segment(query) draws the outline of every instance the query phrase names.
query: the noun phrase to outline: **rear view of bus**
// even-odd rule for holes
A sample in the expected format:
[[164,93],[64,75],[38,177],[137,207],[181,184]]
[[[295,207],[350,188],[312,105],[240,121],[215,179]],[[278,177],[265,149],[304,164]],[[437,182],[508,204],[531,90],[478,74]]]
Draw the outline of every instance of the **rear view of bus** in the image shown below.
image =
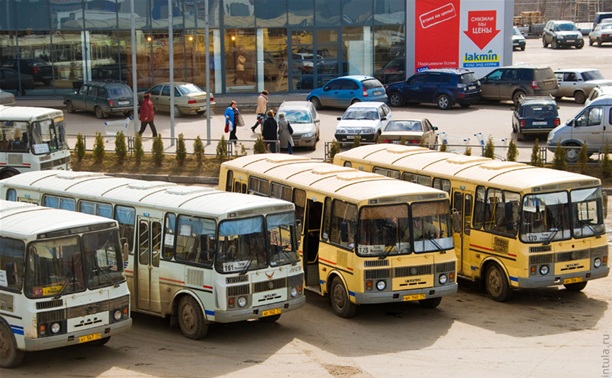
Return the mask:
[[33,171],[54,169],[59,170],[70,170],[70,151],[67,143],[64,116],[62,110],[34,107],[14,107],[0,106],[0,180],[20,173]]
[[114,335],[128,330],[131,326],[128,289],[123,270],[123,263],[117,222],[99,217],[61,210],[51,209],[28,204],[0,200],[0,307],[0,367],[11,368],[20,365],[25,352],[51,349],[82,343],[103,345]]

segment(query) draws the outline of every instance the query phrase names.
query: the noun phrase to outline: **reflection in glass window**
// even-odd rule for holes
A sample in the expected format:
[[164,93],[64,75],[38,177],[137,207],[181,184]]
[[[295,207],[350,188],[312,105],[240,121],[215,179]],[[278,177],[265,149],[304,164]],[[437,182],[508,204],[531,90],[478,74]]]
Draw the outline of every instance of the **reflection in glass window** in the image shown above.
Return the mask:
[[313,0],[288,0],[288,22],[290,26],[312,26],[314,23],[314,7]]

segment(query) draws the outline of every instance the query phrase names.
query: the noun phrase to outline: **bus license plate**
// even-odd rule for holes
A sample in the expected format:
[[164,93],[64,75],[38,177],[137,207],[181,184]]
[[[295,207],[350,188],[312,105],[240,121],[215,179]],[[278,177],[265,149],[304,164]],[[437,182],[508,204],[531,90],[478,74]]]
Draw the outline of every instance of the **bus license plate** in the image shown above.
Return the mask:
[[582,277],[572,277],[574,278],[570,278],[564,279],[563,284],[570,284],[582,282]]
[[79,343],[89,342],[92,341],[101,339],[101,334],[99,333],[93,333],[95,334],[91,334],[79,337]]
[[277,308],[273,309],[267,310],[262,311],[262,317],[264,317],[276,315],[281,314],[281,308]]
[[422,300],[426,298],[425,294],[416,294],[412,295],[406,295],[403,297],[403,301],[411,301]]

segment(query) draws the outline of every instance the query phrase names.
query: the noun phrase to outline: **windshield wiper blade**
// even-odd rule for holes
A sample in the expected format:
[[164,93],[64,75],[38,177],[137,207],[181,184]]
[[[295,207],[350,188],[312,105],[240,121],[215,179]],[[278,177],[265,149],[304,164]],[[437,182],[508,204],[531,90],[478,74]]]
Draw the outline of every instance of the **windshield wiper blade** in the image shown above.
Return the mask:
[[578,221],[581,226],[584,225],[588,227],[593,233],[596,237],[597,238],[599,238],[603,235],[595,230],[590,222],[590,220],[580,220]]
[[436,241],[434,236],[432,235],[431,234],[428,238],[440,252],[441,254],[445,254],[446,252],[438,242]]
[[73,272],[68,272],[64,277],[62,282],[62,286],[59,292],[55,297],[54,295],[54,299],[60,299],[66,289],[71,282],[75,283],[75,278]]
[[549,245],[553,240],[556,235],[559,231],[559,228],[551,228],[553,229],[549,230],[553,232],[551,234],[543,244],[544,245]]

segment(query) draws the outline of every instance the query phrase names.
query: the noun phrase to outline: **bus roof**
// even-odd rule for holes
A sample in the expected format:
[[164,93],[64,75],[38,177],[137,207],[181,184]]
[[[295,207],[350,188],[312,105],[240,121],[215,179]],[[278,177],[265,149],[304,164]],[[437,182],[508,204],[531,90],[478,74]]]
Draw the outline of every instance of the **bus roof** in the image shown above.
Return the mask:
[[[250,173],[271,175],[281,181],[291,179],[294,187],[300,187],[304,189],[312,188],[321,192],[333,193],[338,196],[357,201],[373,199],[391,198],[398,199],[407,195],[422,199],[445,198],[446,192],[403,181],[399,181],[380,175],[337,166],[327,163],[306,158],[294,158],[290,155],[280,154],[256,154],[237,158],[221,164],[228,168],[243,169]],[[238,177],[241,173],[235,173]]]
[[1,181],[0,186],[7,186],[26,189],[31,188],[37,190],[44,188],[43,192],[60,196],[69,195],[82,198],[87,198],[101,202],[109,202],[126,205],[135,203],[160,209],[190,208],[190,213],[222,217],[229,213],[265,207],[272,207],[284,211],[294,208],[293,204],[279,199],[248,196],[243,194],[226,192],[210,188],[194,186],[182,186],[172,183],[156,181],[147,181],[111,176],[101,173],[49,170],[23,173]]
[[[495,160],[489,158],[481,157],[460,155],[446,152],[439,152],[420,147],[397,145],[378,144],[357,147],[345,152],[340,153],[335,155],[335,162],[339,163],[343,158],[350,158],[354,161],[366,164],[400,170],[403,167],[410,167],[410,171],[417,171],[425,175],[428,174],[447,177],[454,177],[475,183],[482,182],[491,185],[496,185],[511,189],[522,190],[528,188],[556,188],[601,185],[601,181],[597,178],[576,173],[532,166],[527,164],[514,162]],[[374,163],[383,161],[387,164]],[[359,164],[352,164],[357,168]]]
[[36,119],[37,117],[44,116],[49,117],[50,115],[54,117],[59,116],[63,116],[63,112],[60,110],[51,108],[35,107],[9,106],[0,106],[0,120],[5,121],[18,121],[29,122]]
[[23,238],[53,231],[69,229],[97,224],[117,224],[116,221],[109,219],[82,213],[54,209],[23,203],[0,200],[0,234],[6,237]]

